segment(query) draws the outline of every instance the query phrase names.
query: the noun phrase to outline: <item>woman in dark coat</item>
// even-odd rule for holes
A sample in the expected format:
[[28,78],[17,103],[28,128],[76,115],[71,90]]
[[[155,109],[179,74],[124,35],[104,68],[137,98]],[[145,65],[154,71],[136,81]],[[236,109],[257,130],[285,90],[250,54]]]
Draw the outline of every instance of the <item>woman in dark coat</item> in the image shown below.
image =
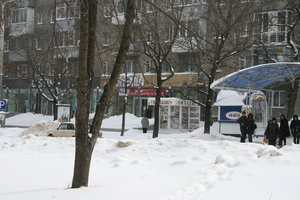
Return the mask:
[[286,145],[286,137],[289,137],[290,136],[290,132],[288,122],[284,114],[283,113],[280,117],[280,121],[279,136],[279,146],[282,147],[282,145]]
[[250,112],[248,115],[247,127],[247,131],[248,137],[249,142],[252,142],[252,135],[253,135],[255,130],[257,127],[257,126],[254,121],[253,116],[252,112],[251,114]]
[[290,128],[293,136],[294,142],[294,144],[299,144],[300,130],[300,120],[299,120],[297,115],[295,115],[294,114],[293,119],[291,122]]
[[268,123],[267,129],[265,130],[265,134],[263,134],[267,137],[268,141],[268,144],[271,145],[276,146],[276,141],[279,134],[279,129],[276,118],[273,118],[271,122],[271,119]]

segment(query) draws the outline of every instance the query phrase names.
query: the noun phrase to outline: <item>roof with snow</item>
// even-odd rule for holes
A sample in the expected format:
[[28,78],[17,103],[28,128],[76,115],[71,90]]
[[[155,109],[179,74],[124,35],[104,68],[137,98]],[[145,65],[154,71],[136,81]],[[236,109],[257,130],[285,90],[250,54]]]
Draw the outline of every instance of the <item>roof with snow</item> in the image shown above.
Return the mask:
[[218,94],[216,101],[214,104],[214,106],[241,106],[245,105],[243,101],[244,99],[244,94],[241,94],[236,91],[228,90],[221,90]]
[[232,73],[214,82],[211,86],[212,89],[238,89],[242,90],[253,89],[257,89],[257,90],[266,88],[270,87],[276,83],[281,82],[287,82],[289,83],[294,81],[298,77],[300,77],[300,63],[292,62],[280,62],[278,63],[272,63],[254,66]]

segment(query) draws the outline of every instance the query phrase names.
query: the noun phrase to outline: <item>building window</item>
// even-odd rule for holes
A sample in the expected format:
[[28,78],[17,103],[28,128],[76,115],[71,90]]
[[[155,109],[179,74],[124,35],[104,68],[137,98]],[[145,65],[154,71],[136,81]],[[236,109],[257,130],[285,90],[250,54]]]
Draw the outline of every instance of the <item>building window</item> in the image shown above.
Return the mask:
[[4,43],[4,47],[3,48],[4,52],[9,52],[9,40],[5,40]]
[[36,50],[41,50],[42,49],[40,41],[40,39],[38,38],[35,39]]
[[109,74],[108,71],[108,62],[107,61],[103,61],[102,64],[102,74],[104,75],[108,75]]
[[77,34],[75,30],[70,30],[72,31],[58,32],[56,34],[56,46],[59,47],[73,46],[77,46],[78,42],[78,38]]
[[78,5],[73,3],[69,3],[66,7],[67,16],[65,17],[70,18],[78,18],[80,15],[80,9]]
[[124,13],[126,8],[127,2],[127,0],[121,0],[119,1],[118,1],[117,5],[117,9],[119,13]]
[[133,63],[134,65],[133,60],[126,60],[125,62],[125,66],[127,70],[127,73],[133,73]]
[[56,20],[56,14],[55,10],[51,10],[50,15],[50,23],[54,23]]
[[54,76],[55,72],[55,65],[54,64],[50,64],[48,72],[48,76]]
[[162,73],[167,73],[171,72],[172,65],[169,59],[165,60],[164,60],[162,64]]
[[240,57],[239,60],[239,69],[243,69],[246,68],[246,59],[244,57]]
[[255,14],[255,18],[257,26],[256,32],[257,36],[257,37],[265,43],[283,43],[287,41],[287,38],[288,28],[291,22],[290,21],[292,15],[291,11],[269,11],[271,12],[266,12]]
[[153,32],[150,30],[148,30],[146,34],[146,37],[147,41],[152,41],[153,39]]
[[19,78],[23,77],[27,77],[27,65],[19,65],[17,68],[17,77]]
[[192,57],[194,56],[190,56],[186,58],[186,68],[188,72],[195,72],[197,71],[196,58]]
[[11,10],[11,22],[14,23],[18,23],[27,22],[27,8],[18,8],[20,9],[15,9]]
[[146,4],[146,11],[147,13],[151,13],[154,12],[155,8],[154,9],[155,0],[151,0],[147,1],[150,2]]
[[153,60],[149,59],[150,60],[146,60],[144,66],[144,72],[147,73],[148,71],[148,73],[153,71],[154,67],[154,65]]
[[273,94],[273,99],[272,97],[273,101],[272,100],[273,104],[272,106],[274,107],[283,108],[285,107],[286,99],[286,93],[282,91],[274,91]]
[[165,32],[166,36],[165,37],[165,41],[169,42],[173,40],[173,27],[171,26],[167,26]]
[[56,8],[56,18],[57,20],[66,19],[66,4],[62,3],[64,4],[58,4]]
[[37,16],[36,21],[37,19],[37,24],[43,24],[43,17],[42,13],[38,12],[37,11]]
[[102,43],[103,41],[103,46],[109,46],[109,33],[108,32],[104,32],[103,34],[103,38],[102,41],[103,39]]
[[110,6],[104,6],[103,11],[103,15],[106,19],[107,18],[111,17],[111,11],[109,7]]

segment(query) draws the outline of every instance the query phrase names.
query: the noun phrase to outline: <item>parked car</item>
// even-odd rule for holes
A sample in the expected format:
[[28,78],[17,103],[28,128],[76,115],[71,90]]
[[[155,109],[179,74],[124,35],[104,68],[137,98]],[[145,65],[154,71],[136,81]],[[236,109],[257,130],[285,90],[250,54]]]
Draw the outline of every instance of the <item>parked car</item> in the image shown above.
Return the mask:
[[[74,123],[68,122],[65,122],[61,123],[57,129],[58,130],[55,130],[49,131],[48,136],[51,137],[75,137],[75,127]],[[91,130],[91,124],[89,124],[89,134]],[[99,137],[102,137],[102,132],[100,132]]]
[[61,123],[57,129],[57,130],[50,131],[48,134],[48,136],[53,137],[75,137],[75,127],[74,123],[68,122],[65,122]]

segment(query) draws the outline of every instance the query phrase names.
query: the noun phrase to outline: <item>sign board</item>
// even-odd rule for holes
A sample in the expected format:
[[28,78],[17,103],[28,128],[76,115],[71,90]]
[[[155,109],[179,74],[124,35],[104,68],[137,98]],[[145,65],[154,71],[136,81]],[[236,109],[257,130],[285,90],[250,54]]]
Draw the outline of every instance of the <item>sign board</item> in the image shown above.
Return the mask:
[[220,106],[220,115],[219,122],[226,123],[237,123],[237,121],[236,121],[241,115],[241,106]]
[[70,120],[70,108],[71,108],[69,104],[57,104],[57,118],[59,122],[69,122]]
[[7,100],[0,100],[0,110],[6,110],[7,108]]
[[[127,96],[137,96],[152,97],[156,96],[156,89],[154,88],[140,88],[142,89],[134,88],[130,88],[128,89],[127,90]],[[119,96],[125,96],[125,90],[124,88],[120,88],[119,92]],[[165,96],[165,90],[163,87],[161,90],[161,96]]]
[[[173,105],[177,106],[181,105],[185,106],[189,106],[193,105],[198,106],[195,102],[188,100],[183,100],[176,98],[161,98],[160,101],[160,105]],[[148,98],[148,105],[155,105],[155,98]]]

